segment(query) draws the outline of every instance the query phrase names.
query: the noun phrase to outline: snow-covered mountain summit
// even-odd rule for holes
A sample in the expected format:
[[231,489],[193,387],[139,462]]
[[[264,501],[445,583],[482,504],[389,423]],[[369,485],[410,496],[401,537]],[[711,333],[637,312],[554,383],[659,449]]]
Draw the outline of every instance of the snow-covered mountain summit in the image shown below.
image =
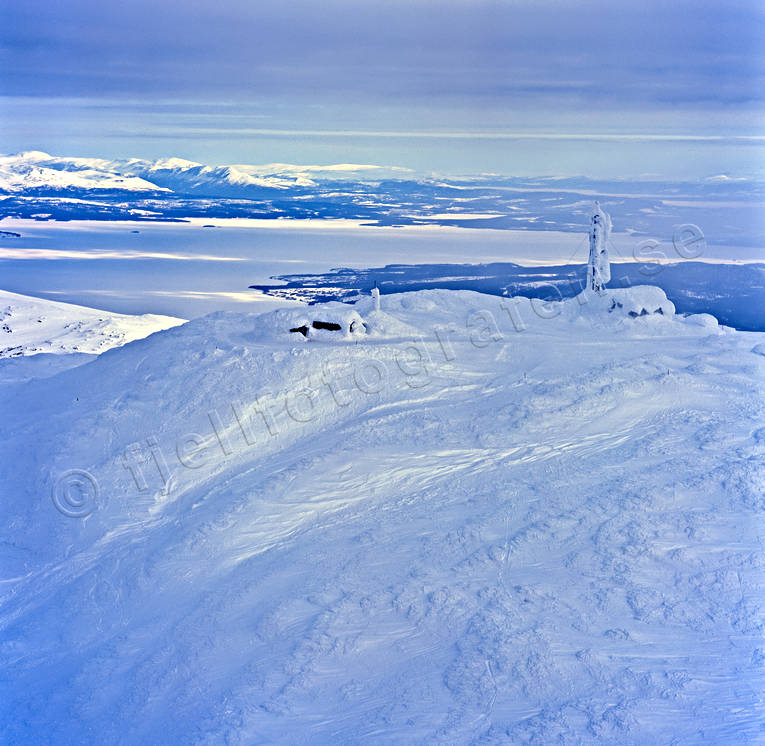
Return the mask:
[[[8,743],[87,741],[95,731],[102,742],[296,743],[301,742],[595,743],[754,743],[763,731],[762,551],[765,335],[719,328],[712,318],[676,317],[661,290],[636,288],[551,303],[446,290],[383,295],[379,312],[367,296],[353,306],[366,331],[346,334],[349,307],[336,304],[264,315],[217,313],[105,352],[91,362],[42,380],[0,387],[0,469],[4,497],[0,544],[0,726]],[[290,331],[293,322],[328,324],[316,336]]]

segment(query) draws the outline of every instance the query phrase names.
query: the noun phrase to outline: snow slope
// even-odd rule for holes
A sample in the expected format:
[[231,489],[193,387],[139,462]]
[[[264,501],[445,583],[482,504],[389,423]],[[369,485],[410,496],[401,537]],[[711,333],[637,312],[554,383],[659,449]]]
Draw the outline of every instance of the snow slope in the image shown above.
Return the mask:
[[763,611],[763,387],[765,335],[723,329],[708,317],[676,318],[660,290],[633,288],[610,298],[585,296],[556,305],[462,291],[423,291],[383,297],[378,315],[367,297],[354,307],[369,324],[365,339],[306,338],[288,331],[289,314],[214,314],[105,352],[92,362],[45,379],[0,387],[3,517],[0,532],[0,741],[6,743],[717,743],[755,743],[765,737]]
[[184,323],[183,319],[152,314],[136,315],[119,314],[70,304],[30,297],[0,290],[0,358],[34,355],[41,353],[80,353],[97,354],[130,341],[145,337],[157,331]]

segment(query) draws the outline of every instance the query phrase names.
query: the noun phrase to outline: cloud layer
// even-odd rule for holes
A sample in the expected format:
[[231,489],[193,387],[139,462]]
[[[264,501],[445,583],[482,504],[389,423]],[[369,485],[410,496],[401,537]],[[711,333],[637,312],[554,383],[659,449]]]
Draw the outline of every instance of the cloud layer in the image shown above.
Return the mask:
[[765,65],[765,8],[756,0],[730,3],[599,1],[399,0],[379,3],[338,0],[317,2],[139,0],[110,4],[97,0],[29,0],[23,3],[5,3],[0,11],[3,33],[0,39],[0,95],[25,106],[5,107],[6,138],[0,145],[7,151],[30,127],[49,137],[43,115],[31,113],[29,100],[54,101],[47,110],[74,134],[81,119],[96,118],[104,134],[128,142],[142,137],[208,140],[232,136],[316,138],[325,132],[476,133],[651,135],[747,137],[762,134]]

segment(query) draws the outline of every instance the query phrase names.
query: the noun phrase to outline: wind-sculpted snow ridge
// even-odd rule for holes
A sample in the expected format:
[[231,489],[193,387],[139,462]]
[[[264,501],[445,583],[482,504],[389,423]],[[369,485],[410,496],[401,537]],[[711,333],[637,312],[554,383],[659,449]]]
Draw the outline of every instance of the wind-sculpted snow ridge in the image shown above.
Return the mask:
[[[765,335],[722,328],[710,317],[677,317],[662,291],[651,287],[582,295],[559,303],[441,290],[384,295],[379,313],[367,296],[351,307],[365,321],[365,334],[311,337],[289,331],[293,310],[262,315],[217,313],[138,340],[49,378],[1,387],[3,520],[0,530],[0,740],[9,743],[730,743],[753,743],[763,739],[763,486]],[[346,322],[341,303],[309,309]]]
[[184,323],[183,319],[152,314],[136,315],[118,314],[70,304],[30,297],[0,290],[0,358],[15,357],[45,353],[63,354],[68,353],[97,354],[164,329]]

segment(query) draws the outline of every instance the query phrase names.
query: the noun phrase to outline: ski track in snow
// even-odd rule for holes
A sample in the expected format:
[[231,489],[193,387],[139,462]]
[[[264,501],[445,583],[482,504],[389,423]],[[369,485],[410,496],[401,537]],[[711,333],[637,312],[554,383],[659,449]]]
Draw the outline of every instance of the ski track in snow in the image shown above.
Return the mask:
[[[382,298],[385,311],[423,336],[381,335],[357,344],[299,340],[262,331],[286,315],[215,314],[105,353],[81,366],[0,389],[3,419],[1,471],[6,517],[0,530],[0,730],[3,742],[100,743],[753,743],[765,740],[763,610],[763,409],[764,335],[718,330],[665,316],[619,321],[587,308],[580,318],[526,318],[527,329],[517,333],[496,298],[470,292],[426,291]],[[98,509],[85,519],[65,518],[49,499],[55,475],[74,467],[88,469],[99,481]],[[140,491],[121,461],[127,445],[156,437],[172,474],[166,490],[149,455],[142,468],[149,489]],[[205,436],[211,458],[196,470],[180,466],[173,449],[187,432]],[[315,391],[315,419],[301,423],[285,415],[285,397],[305,386]],[[388,370],[380,393],[363,394],[351,375],[373,358]],[[471,311],[491,310],[503,339],[469,342]],[[270,437],[252,402],[265,394],[273,401],[277,434]],[[395,357],[415,368],[412,344],[424,353],[428,373],[405,375]],[[248,446],[229,406],[237,400],[257,442]],[[455,323],[449,355],[431,331]],[[334,366],[335,396],[318,380],[323,366]],[[225,457],[207,414],[219,413]]]

